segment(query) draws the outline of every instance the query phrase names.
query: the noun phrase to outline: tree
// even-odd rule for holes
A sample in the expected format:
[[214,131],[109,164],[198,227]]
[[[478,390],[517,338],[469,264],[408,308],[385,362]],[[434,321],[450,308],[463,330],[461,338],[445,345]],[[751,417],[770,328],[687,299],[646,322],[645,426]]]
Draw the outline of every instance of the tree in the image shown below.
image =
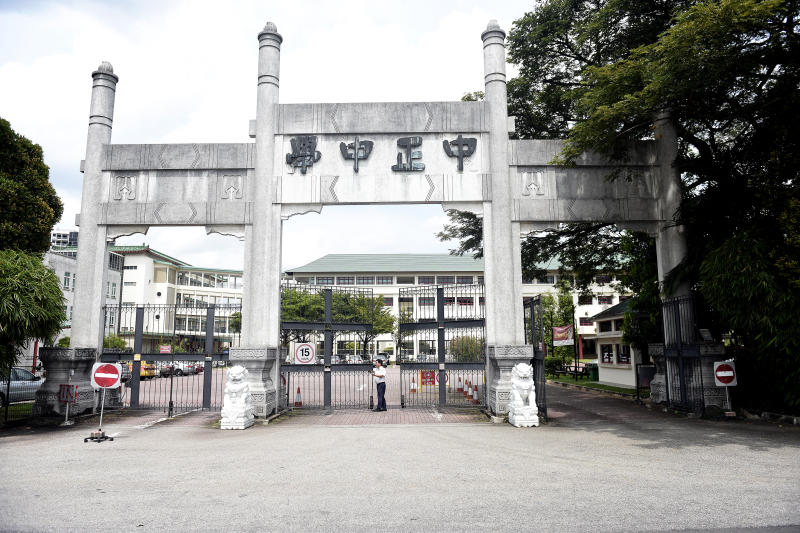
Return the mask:
[[21,250],[36,253],[43,253],[50,247],[50,232],[55,223],[61,218],[63,206],[49,180],[49,168],[44,162],[41,147],[13,131],[8,121],[0,118],[0,196],[3,200],[3,207],[0,211],[0,242],[3,248]]
[[459,336],[450,340],[449,345],[449,350],[456,362],[477,362],[483,359],[485,343],[483,339],[472,336]]
[[64,308],[64,301],[59,281],[55,274],[44,265],[38,256],[15,250],[0,250],[0,365],[7,367],[13,365],[29,339],[43,339],[49,344],[57,335],[66,319]]
[[[520,77],[509,82],[509,113],[516,115],[519,136],[567,136],[567,146],[559,161],[568,165],[580,153],[591,149],[621,163],[631,141],[652,138],[653,115],[669,109],[680,139],[677,165],[683,179],[684,199],[676,223],[684,226],[690,256],[668,276],[668,283],[685,280],[705,297],[717,323],[731,334],[732,352],[738,352],[739,362],[754,370],[752,382],[744,373],[737,391],[755,406],[796,409],[800,404],[800,343],[789,320],[799,312],[797,227],[799,136],[794,119],[798,107],[800,78],[797,1],[743,0],[637,2],[633,0],[590,2],[549,0],[517,21],[509,35],[509,57],[520,65]],[[603,241],[612,246],[626,237],[642,241],[629,248],[636,256],[619,266],[638,265],[651,253],[648,237],[609,231]],[[633,303],[639,314],[626,320],[626,336],[635,337],[644,333],[631,328],[633,318],[651,315],[640,304],[643,298],[653,302],[652,278],[627,281],[650,295],[637,294]],[[552,243],[591,229],[566,226],[542,236]],[[578,239],[572,240],[574,253],[591,261],[597,240],[581,249]]]
[[371,324],[372,328],[369,330],[353,332],[355,335],[362,347],[362,354],[367,355],[369,343],[382,334],[394,332],[394,318],[389,308],[384,305],[384,300],[383,296],[371,297],[360,296],[355,302],[359,319],[364,323]]
[[109,335],[104,338],[103,347],[105,348],[123,350],[128,348],[127,342],[122,338],[118,336],[114,335]]

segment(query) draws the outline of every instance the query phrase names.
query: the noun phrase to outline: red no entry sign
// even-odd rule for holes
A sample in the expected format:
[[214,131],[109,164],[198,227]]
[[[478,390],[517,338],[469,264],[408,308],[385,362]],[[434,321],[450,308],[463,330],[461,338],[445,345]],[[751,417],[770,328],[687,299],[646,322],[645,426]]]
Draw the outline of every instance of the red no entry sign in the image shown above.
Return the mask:
[[714,373],[715,381],[717,386],[735,386],[737,381],[736,376],[735,366],[733,362],[716,362],[714,368]]
[[94,389],[109,388],[114,388],[120,385],[121,367],[119,364],[105,363],[95,363],[93,366],[91,376],[91,383]]

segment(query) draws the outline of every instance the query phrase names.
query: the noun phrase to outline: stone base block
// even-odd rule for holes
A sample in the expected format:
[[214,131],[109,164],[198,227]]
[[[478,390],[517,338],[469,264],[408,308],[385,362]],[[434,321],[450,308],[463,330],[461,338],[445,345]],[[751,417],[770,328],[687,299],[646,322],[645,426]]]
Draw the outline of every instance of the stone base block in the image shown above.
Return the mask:
[[[59,390],[61,384],[71,384],[78,387],[78,396],[77,403],[70,406],[70,415],[90,412],[99,404],[94,390],[91,386],[90,377],[91,369],[96,360],[96,350],[91,348],[41,348],[39,354],[45,370],[46,378],[44,382],[37,392],[34,407],[34,414],[39,416],[48,415],[63,415],[65,411],[65,404],[59,401]],[[114,398],[119,398],[118,392],[106,391],[106,407],[114,405]],[[70,376],[70,370],[75,371]]]
[[278,380],[277,371],[278,367],[277,358],[277,348],[262,347],[264,348],[230,348],[230,361],[245,367],[248,371],[247,378],[250,394],[250,400],[256,417],[265,418],[275,412],[277,408],[277,391],[274,383]]
[[510,424],[516,427],[539,427],[538,409],[536,407],[526,406],[516,406],[512,404],[508,409],[508,420]]
[[508,411],[508,405],[511,400],[511,375],[513,367],[519,363],[529,363],[534,356],[533,345],[490,345],[487,352],[489,361],[487,379],[489,383],[489,392],[487,400],[490,413],[497,416],[505,415]]
[[254,425],[254,415],[253,408],[251,408],[239,416],[230,419],[222,418],[220,424],[220,429],[227,430],[244,430]]

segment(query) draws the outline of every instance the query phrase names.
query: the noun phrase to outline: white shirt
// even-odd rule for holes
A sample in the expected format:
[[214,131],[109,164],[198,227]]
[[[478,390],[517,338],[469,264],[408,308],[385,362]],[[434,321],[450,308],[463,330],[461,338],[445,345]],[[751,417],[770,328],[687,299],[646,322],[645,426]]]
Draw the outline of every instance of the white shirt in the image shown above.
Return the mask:
[[386,369],[386,368],[382,366],[374,369],[374,380],[375,384],[384,383],[385,383]]

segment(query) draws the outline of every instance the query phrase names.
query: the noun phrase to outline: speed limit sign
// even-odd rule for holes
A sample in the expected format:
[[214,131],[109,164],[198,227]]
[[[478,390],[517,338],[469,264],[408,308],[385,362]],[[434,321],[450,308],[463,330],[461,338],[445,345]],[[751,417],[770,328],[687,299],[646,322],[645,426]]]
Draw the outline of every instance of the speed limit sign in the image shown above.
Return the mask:
[[297,345],[295,349],[295,364],[314,364],[315,360],[315,350],[313,345],[308,343],[303,343]]

